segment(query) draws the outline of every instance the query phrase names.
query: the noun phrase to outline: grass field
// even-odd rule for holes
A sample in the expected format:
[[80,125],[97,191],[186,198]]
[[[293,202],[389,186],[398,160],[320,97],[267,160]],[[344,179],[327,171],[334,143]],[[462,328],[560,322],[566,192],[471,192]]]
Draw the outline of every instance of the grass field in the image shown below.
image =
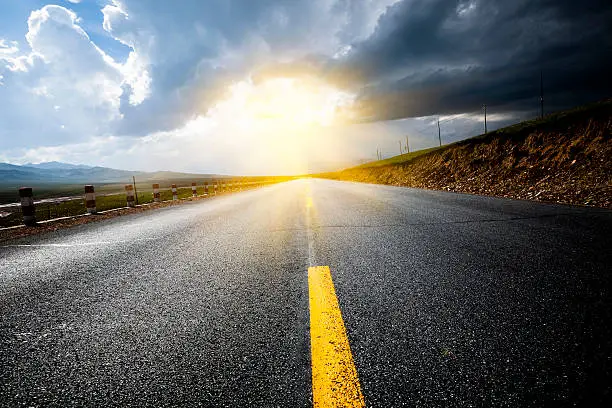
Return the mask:
[[390,165],[404,163],[411,161],[423,155],[434,151],[443,148],[444,146],[440,147],[435,147],[416,151],[395,156],[386,159],[365,163],[361,165],[354,167],[356,169],[360,169]]
[[[84,183],[80,184],[68,183],[67,184],[38,182],[26,184],[33,189],[35,200],[71,196],[78,196],[84,194]],[[203,188],[204,182],[208,182],[210,186],[214,180],[210,178],[198,177],[191,179],[138,180],[136,180],[136,191],[146,193],[152,193],[152,184],[156,183],[160,185],[160,189],[170,188],[173,183],[180,187],[190,188],[192,182],[197,182],[198,189]],[[0,204],[14,203],[19,201],[18,190],[21,185],[14,185],[0,181]],[[126,183],[94,183],[96,195],[119,193],[124,193],[124,188],[125,184],[132,184],[131,180],[126,180]],[[271,178],[257,177],[250,177],[228,178],[216,178],[224,182],[240,181],[243,182],[259,182]]]
[[[35,195],[35,199],[49,199],[47,201],[36,204],[36,221],[42,221],[56,218],[81,215],[86,213],[84,198],[75,198],[63,200],[52,198],[57,197],[64,197],[75,194],[82,194],[83,185],[78,189],[71,186],[62,186],[62,188],[50,189],[47,194]],[[104,211],[128,206],[123,185],[104,185],[100,187],[96,186],[96,205],[97,211]],[[18,225],[22,224],[22,219],[20,206],[0,208],[0,213],[4,215],[0,217],[0,228]],[[152,184],[136,183],[137,204],[146,204],[154,202]],[[241,189],[254,188],[266,184],[283,181],[288,178],[265,179],[254,181],[244,181]],[[192,197],[191,182],[187,183],[183,181],[177,191],[179,200]],[[171,183],[159,183],[161,200],[166,201],[172,200]],[[219,186],[217,194],[225,194],[230,192],[227,186]],[[203,181],[196,186],[198,195],[204,195]],[[214,190],[213,184],[209,184],[208,189],[209,195],[213,196]],[[13,188],[11,202],[15,202],[16,193]],[[237,179],[232,181],[237,184]]]

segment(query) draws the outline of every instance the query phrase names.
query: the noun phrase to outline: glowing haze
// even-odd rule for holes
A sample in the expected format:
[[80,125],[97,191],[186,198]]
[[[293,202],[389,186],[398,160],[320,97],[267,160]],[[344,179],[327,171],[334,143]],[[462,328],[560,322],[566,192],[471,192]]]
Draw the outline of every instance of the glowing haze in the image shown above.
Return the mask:
[[600,50],[609,48],[611,9],[609,2],[586,0],[576,9],[570,1],[390,0],[314,0],[310,1],[190,0],[175,2],[164,0],[61,0],[51,6],[42,0],[17,1],[0,0],[0,162],[23,163],[53,160],[128,169],[247,174],[286,174],[335,169],[375,158],[377,148],[387,156],[398,154],[408,135],[411,150],[437,145],[437,118],[441,118],[444,143],[478,134],[482,128],[481,104],[489,105],[489,129],[535,115],[538,107],[540,69],[544,72],[549,111],[610,95],[606,74],[612,69],[611,57]]
[[[230,85],[226,98],[219,101],[210,108],[205,118],[209,123],[213,134],[215,129],[229,135],[240,135],[236,140],[248,148],[241,157],[246,166],[244,171],[254,171],[265,168],[267,172],[280,173],[304,173],[310,171],[309,158],[317,155],[316,150],[329,147],[318,137],[339,120],[338,111],[352,102],[352,96],[312,79],[286,78],[274,78],[255,85],[250,81],[243,81]],[[266,152],[258,153],[259,147]]]

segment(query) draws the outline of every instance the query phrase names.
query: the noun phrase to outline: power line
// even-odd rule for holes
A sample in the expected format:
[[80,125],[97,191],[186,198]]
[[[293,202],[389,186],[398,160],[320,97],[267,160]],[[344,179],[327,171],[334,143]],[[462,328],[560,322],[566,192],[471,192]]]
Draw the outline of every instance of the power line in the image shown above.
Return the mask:
[[[485,134],[488,130],[486,120],[486,105],[483,104],[480,109],[470,112],[462,113],[458,115],[452,116],[442,120],[438,118],[434,120],[428,121],[421,126],[410,129],[410,132],[426,137],[431,134],[431,126],[437,126],[438,134],[438,138],[439,146],[443,145],[441,144],[441,125],[445,123],[450,122],[461,119],[474,120],[477,115],[482,112],[483,108],[485,111]],[[407,135],[406,140],[407,151],[409,152],[409,140]]]

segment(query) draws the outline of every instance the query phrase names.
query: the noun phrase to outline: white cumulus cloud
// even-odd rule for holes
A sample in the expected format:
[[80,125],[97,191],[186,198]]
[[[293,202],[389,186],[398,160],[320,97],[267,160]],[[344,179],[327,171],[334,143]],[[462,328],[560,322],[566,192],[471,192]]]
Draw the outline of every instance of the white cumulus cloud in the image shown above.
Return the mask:
[[0,40],[0,62],[4,62],[4,72],[0,69],[4,85],[0,91],[3,102],[0,117],[3,123],[0,133],[6,140],[5,147],[26,146],[35,142],[53,145],[112,133],[123,118],[121,111],[122,97],[128,96],[129,103],[136,105],[143,102],[149,94],[150,79],[145,65],[133,51],[124,64],[119,64],[95,44],[80,25],[76,13],[61,6],[49,5],[30,13],[28,20],[28,30],[25,37],[29,50],[20,50],[16,41]]

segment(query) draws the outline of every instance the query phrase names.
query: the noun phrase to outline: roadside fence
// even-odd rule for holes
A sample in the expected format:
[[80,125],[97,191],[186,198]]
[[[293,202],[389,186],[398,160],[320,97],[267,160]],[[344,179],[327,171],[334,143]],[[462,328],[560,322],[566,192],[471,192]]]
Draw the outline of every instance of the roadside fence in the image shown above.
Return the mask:
[[[35,191],[30,187],[21,187],[18,191],[20,202],[5,204],[0,205],[0,229],[20,225],[34,225],[38,222],[54,219],[88,214],[93,215],[109,210],[130,207],[136,207],[134,186],[130,184],[124,184],[124,193],[96,194],[94,185],[84,185],[84,195],[35,200]],[[197,195],[197,183],[191,183],[191,187],[179,187],[173,183],[170,188],[161,189],[158,183],[152,184],[152,189],[142,193],[139,186],[138,193],[138,201],[139,205],[181,200],[191,200],[198,197],[203,198],[226,194],[236,191],[256,188],[279,182],[279,180],[237,181],[211,180],[209,189],[209,182],[203,182],[203,195]]]

